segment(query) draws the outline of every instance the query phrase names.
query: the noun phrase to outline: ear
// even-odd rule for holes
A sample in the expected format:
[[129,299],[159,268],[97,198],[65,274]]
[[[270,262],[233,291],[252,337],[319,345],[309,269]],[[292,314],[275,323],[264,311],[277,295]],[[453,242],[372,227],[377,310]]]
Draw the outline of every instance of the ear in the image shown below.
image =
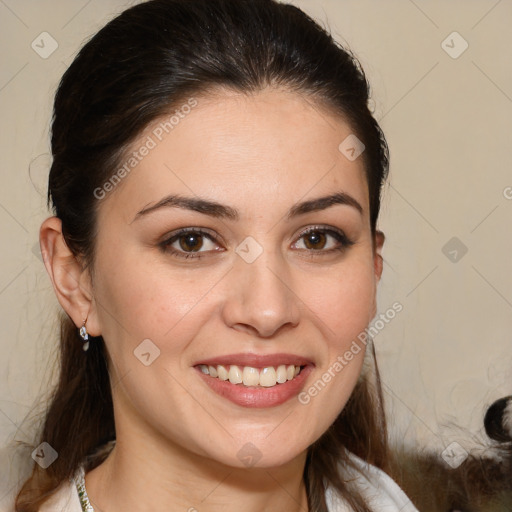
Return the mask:
[[56,217],[50,217],[43,222],[40,229],[40,245],[44,263],[53,285],[59,303],[79,329],[87,318],[87,332],[94,337],[100,335],[95,308],[89,271],[85,270],[66,244],[62,231],[62,221]]
[[385,236],[383,232],[377,230],[374,237],[373,244],[373,265],[375,288],[370,308],[370,314],[369,323],[374,318],[377,312],[377,285],[380,280],[382,274],[383,268],[382,248],[385,240]]
[[383,265],[382,250],[385,239],[385,234],[381,231],[377,230],[375,234],[374,243],[374,271],[376,282],[379,282],[382,274],[383,269]]

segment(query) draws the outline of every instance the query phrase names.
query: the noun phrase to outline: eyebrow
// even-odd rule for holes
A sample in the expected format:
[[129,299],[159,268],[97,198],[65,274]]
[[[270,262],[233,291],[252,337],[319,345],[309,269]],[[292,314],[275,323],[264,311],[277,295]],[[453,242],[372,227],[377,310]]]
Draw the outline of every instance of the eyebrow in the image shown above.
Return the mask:
[[[145,207],[137,213],[133,221],[162,208],[179,208],[193,211],[205,214],[213,217],[237,221],[240,217],[239,213],[236,209],[213,201],[197,198],[193,198],[176,195],[169,195],[153,205]],[[292,206],[285,216],[287,220],[312,212],[326,209],[337,204],[350,206],[355,209],[362,215],[364,210],[360,203],[354,198],[345,192],[338,192],[333,194],[301,202]]]

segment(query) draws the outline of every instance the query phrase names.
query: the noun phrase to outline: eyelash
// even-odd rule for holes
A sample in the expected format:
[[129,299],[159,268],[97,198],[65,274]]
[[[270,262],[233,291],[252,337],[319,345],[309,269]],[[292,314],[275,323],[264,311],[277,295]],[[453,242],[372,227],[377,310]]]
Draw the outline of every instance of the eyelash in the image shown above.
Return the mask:
[[[301,249],[309,252],[312,257],[324,254],[330,254],[335,251],[342,252],[356,243],[351,240],[340,230],[319,226],[313,226],[306,229],[299,234],[298,240],[312,232],[316,232],[330,235],[336,239],[341,245],[327,250]],[[183,228],[159,244],[159,245],[164,252],[169,252],[174,256],[185,259],[191,258],[200,259],[205,255],[200,252],[185,252],[176,250],[170,246],[182,236],[189,233],[197,234],[205,237],[215,243],[214,237],[208,232],[199,228]]]

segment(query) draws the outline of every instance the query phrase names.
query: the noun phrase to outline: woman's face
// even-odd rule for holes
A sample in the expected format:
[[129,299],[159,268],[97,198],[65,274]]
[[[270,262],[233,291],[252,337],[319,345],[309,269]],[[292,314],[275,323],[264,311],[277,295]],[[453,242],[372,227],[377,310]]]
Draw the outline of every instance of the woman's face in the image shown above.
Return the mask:
[[362,349],[342,365],[335,365],[374,316],[376,287],[381,271],[380,257],[373,252],[368,207],[368,190],[361,157],[339,151],[340,144],[352,133],[348,124],[295,93],[270,88],[251,96],[226,91],[211,97],[196,97],[171,124],[168,117],[151,124],[125,158],[137,158],[137,164],[99,203],[93,287],[94,299],[87,326],[93,335],[103,334],[112,365],[111,370],[118,440],[158,439],[161,450],[183,450],[233,466],[271,467],[283,464],[302,454],[328,428],[345,405],[360,374],[364,353]]

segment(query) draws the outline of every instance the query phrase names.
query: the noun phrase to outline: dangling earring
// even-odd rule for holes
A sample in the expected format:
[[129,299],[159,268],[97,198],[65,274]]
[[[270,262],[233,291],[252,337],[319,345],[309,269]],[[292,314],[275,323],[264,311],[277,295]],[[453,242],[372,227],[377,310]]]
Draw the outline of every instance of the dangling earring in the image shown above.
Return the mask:
[[89,340],[88,342],[89,337],[85,325],[87,320],[88,319],[84,320],[83,326],[79,329],[79,334],[82,339],[83,339],[84,343],[82,347],[84,351],[87,351],[89,347]]

